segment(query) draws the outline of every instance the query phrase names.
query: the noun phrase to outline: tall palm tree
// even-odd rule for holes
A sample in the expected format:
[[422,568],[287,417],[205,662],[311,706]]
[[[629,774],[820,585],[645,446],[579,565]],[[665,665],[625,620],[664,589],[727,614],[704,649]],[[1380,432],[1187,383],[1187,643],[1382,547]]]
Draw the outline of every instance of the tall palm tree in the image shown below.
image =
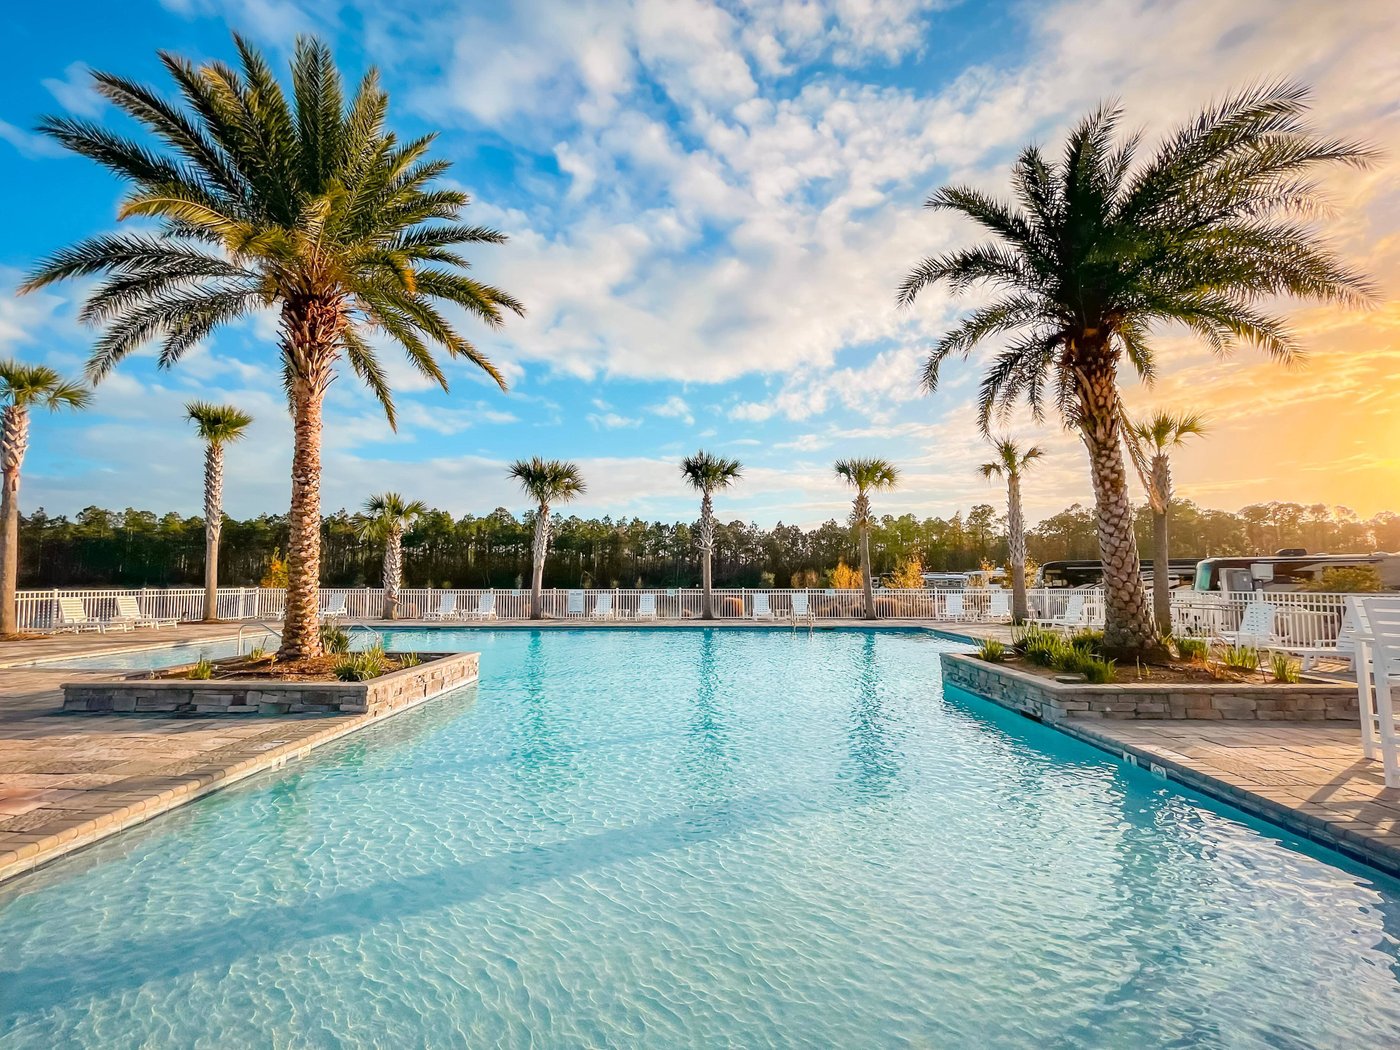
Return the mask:
[[683,458],[680,469],[687,483],[702,494],[698,536],[698,546],[701,554],[703,619],[714,619],[712,561],[716,543],[716,522],[713,503],[713,493],[729,488],[742,477],[742,464],[736,459],[728,459],[700,450],[694,455]]
[[537,504],[532,556],[531,601],[531,619],[541,619],[543,615],[542,596],[543,575],[551,537],[551,512],[554,505],[571,501],[586,490],[586,484],[577,465],[568,462],[536,458],[516,461],[509,467],[509,476],[519,481],[523,489]]
[[877,458],[859,458],[837,461],[834,467],[836,475],[844,480],[856,490],[850,522],[858,532],[865,614],[866,619],[876,619],[873,591],[873,569],[870,551],[870,529],[873,519],[869,496],[870,492],[892,490],[899,481],[899,469],[886,460]]
[[92,238],[58,252],[38,266],[25,291],[77,276],[106,275],[89,294],[81,317],[102,330],[86,368],[94,383],[143,343],[160,340],[159,365],[169,367],[220,325],[267,307],[278,311],[281,373],[293,419],[292,493],[289,517],[288,590],[281,656],[295,658],[319,654],[318,614],[322,407],[342,357],[395,421],[389,378],[368,336],[402,347],[414,369],[447,388],[434,346],[468,360],[505,387],[499,371],[455,329],[441,306],[452,305],[493,327],[522,306],[507,293],[466,276],[458,245],[504,242],[500,232],[459,221],[467,194],[435,185],[450,163],[428,158],[432,135],[401,142],[385,126],[388,98],[371,70],[348,99],[328,47],[314,39],[297,40],[288,98],[263,56],[235,35],[241,68],[214,61],[198,67],[173,53],[159,56],[180,92],[178,104],[136,82],[108,73],[93,74],[97,91],[139,123],[154,145],[123,137],[89,121],[47,117],[40,129],[68,148],[99,163],[129,183],[118,216],[155,224],[153,228]]
[[204,621],[211,622],[217,620],[218,564],[222,517],[223,458],[224,446],[242,438],[253,417],[232,405],[219,405],[197,400],[186,403],[187,418],[195,424],[199,437],[206,443],[204,485],[204,509],[206,541],[205,572]]
[[11,359],[0,360],[0,485],[0,635],[14,635],[18,629],[17,588],[19,501],[20,473],[29,442],[30,408],[41,407],[56,411],[62,408],[81,409],[90,404],[91,392],[86,386],[68,381],[50,367],[24,364]]
[[1007,485],[1008,557],[1012,588],[1012,613],[1014,622],[1021,623],[1028,618],[1028,607],[1025,574],[1027,553],[1025,529],[1020,486],[1021,478],[1027,466],[1044,455],[1043,450],[1036,445],[1024,450],[1010,437],[993,441],[995,459],[980,466],[979,470],[986,479],[1003,478]]
[[1146,492],[1153,519],[1153,609],[1158,630],[1165,636],[1172,631],[1169,567],[1169,514],[1174,492],[1169,451],[1184,444],[1189,437],[1205,435],[1207,427],[1202,417],[1194,413],[1173,414],[1161,410],[1145,420],[1127,420],[1127,437],[1130,454]]
[[1317,206],[1316,174],[1334,161],[1364,166],[1375,154],[1363,145],[1317,137],[1305,122],[1309,93],[1298,85],[1274,84],[1249,89],[1209,108],[1168,137],[1149,160],[1138,161],[1139,135],[1117,138],[1121,109],[1105,105],[1071,130],[1062,161],[1054,162],[1033,146],[1023,150],[1011,173],[1016,203],[1005,203],[972,188],[945,186],[926,201],[929,208],[962,213],[996,236],[997,241],[926,258],[902,281],[897,300],[908,306],[926,286],[945,281],[955,293],[985,283],[998,294],[943,336],[931,354],[923,377],[927,390],[936,390],[941,365],[953,354],[965,355],[994,336],[1007,340],[983,378],[980,394],[982,430],[1023,397],[1039,419],[1051,403],[1083,440],[1089,454],[1106,591],[1105,647],[1118,655],[1141,654],[1160,645],[1141,578],[1121,443],[1123,422],[1117,375],[1123,362],[1148,380],[1156,367],[1148,334],[1161,323],[1182,322],[1222,355],[1243,339],[1284,363],[1300,355],[1284,321],[1259,305],[1282,294],[1356,304],[1374,296],[1370,281],[1338,260],[1311,226],[1296,218]]
[[384,544],[382,583],[384,595],[381,617],[390,620],[398,619],[399,599],[403,573],[402,539],[405,532],[417,519],[428,511],[426,504],[418,500],[407,502],[396,492],[388,492],[367,498],[364,507],[364,514],[357,523],[360,538]]

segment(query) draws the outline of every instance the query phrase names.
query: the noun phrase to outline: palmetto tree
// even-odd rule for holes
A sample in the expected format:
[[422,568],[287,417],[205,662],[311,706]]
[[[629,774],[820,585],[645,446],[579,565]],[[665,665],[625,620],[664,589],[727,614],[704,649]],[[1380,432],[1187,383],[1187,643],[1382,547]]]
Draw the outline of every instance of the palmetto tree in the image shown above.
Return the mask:
[[542,594],[543,571],[545,567],[551,536],[551,511],[556,504],[568,502],[586,491],[586,484],[578,467],[574,463],[535,458],[513,462],[509,470],[509,476],[519,481],[522,488],[536,503],[535,534],[532,548],[531,619],[539,619],[543,617]]
[[714,515],[713,496],[715,492],[727,489],[742,477],[742,465],[737,459],[728,459],[700,450],[695,455],[684,458],[680,467],[683,477],[692,488],[702,494],[697,544],[701,554],[703,619],[714,619],[712,592],[713,588],[712,561],[716,543],[716,520]]
[[1105,648],[1124,656],[1157,647],[1158,635],[1142,584],[1123,457],[1119,369],[1125,365],[1150,380],[1156,363],[1148,334],[1161,323],[1184,323],[1221,355],[1243,340],[1285,363],[1300,353],[1284,322],[1259,304],[1280,295],[1346,302],[1367,301],[1374,293],[1365,277],[1341,264],[1301,217],[1317,204],[1316,172],[1330,163],[1365,164],[1373,154],[1361,145],[1317,137],[1305,123],[1306,89],[1286,84],[1255,87],[1215,105],[1166,138],[1152,157],[1140,161],[1138,135],[1116,139],[1121,110],[1106,105],[1072,129],[1062,161],[1049,160],[1037,146],[1025,149],[1012,169],[1013,205],[965,187],[943,187],[927,201],[928,208],[961,212],[995,235],[997,241],[924,259],[904,280],[897,299],[909,305],[926,286],[945,281],[955,293],[983,283],[998,293],[940,339],[928,360],[923,382],[934,391],[942,363],[997,336],[1008,340],[983,378],[980,396],[982,429],[1023,397],[1039,419],[1049,403],[1083,439],[1089,454],[1106,591]]
[[204,486],[204,511],[206,539],[204,621],[217,620],[218,563],[222,516],[223,460],[224,446],[240,439],[253,421],[252,416],[232,405],[221,405],[200,401],[191,401],[185,405],[188,419],[195,424],[199,436],[206,444]]
[[68,148],[96,161],[129,183],[118,216],[155,224],[147,231],[99,236],[60,251],[39,265],[26,290],[68,278],[102,274],[80,316],[102,329],[86,369],[94,383],[143,343],[160,340],[159,365],[168,366],[221,325],[263,308],[277,310],[282,377],[294,422],[286,613],[281,654],[293,658],[319,654],[318,613],[322,405],[342,357],[395,421],[389,380],[369,336],[400,346],[418,372],[447,387],[434,347],[470,361],[505,386],[499,372],[457,330],[442,306],[450,305],[495,328],[506,311],[523,312],[513,297],[464,275],[459,245],[503,242],[500,232],[459,222],[467,194],[433,185],[450,164],[428,158],[433,135],[401,142],[385,126],[388,98],[371,70],[348,99],[328,48],[313,39],[297,40],[288,97],[261,55],[236,36],[240,69],[215,61],[198,67],[172,53],[159,56],[179,90],[179,103],[116,74],[94,73],[96,90],[139,123],[155,144],[150,147],[87,121],[47,117],[41,129]]
[[995,457],[992,461],[982,464],[979,469],[985,479],[1002,478],[1007,486],[1008,556],[1012,587],[1012,617],[1017,624],[1026,621],[1028,610],[1025,573],[1027,555],[1025,529],[1020,486],[1021,478],[1027,466],[1044,455],[1043,450],[1034,445],[1024,450],[1011,438],[1002,438],[993,441]]
[[357,524],[360,538],[384,544],[382,586],[384,593],[381,617],[391,620],[398,619],[399,597],[403,575],[403,561],[402,542],[405,531],[429,509],[422,501],[406,501],[397,492],[388,492],[369,497],[364,504],[364,511]]
[[1147,419],[1127,421],[1127,438],[1130,454],[1145,489],[1153,519],[1153,610],[1158,629],[1164,636],[1172,632],[1169,563],[1169,514],[1174,492],[1169,451],[1183,445],[1189,437],[1205,435],[1207,428],[1202,417],[1194,413],[1175,414],[1159,411]]
[[876,619],[873,592],[873,572],[869,536],[873,519],[869,496],[871,492],[892,490],[899,481],[899,470],[886,460],[874,458],[838,460],[834,466],[835,474],[856,490],[850,521],[858,533],[865,612],[866,619]]
[[20,473],[28,446],[31,408],[40,407],[55,411],[63,408],[82,409],[89,404],[92,394],[86,386],[68,381],[50,367],[24,364],[13,360],[0,360],[0,429],[0,583],[0,635],[14,635],[18,629],[17,590]]

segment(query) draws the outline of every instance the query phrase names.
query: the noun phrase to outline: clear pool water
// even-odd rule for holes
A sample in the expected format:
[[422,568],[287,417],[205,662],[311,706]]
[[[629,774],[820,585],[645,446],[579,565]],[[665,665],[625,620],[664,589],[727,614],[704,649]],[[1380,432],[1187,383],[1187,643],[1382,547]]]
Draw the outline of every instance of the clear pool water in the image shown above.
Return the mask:
[[0,1047],[919,1046],[958,1047],[1320,1047],[1393,1045],[1400,1026],[1400,886],[1302,846],[1065,737],[939,684],[937,654],[950,644],[922,633],[659,631],[473,634],[483,658],[480,684],[340,742],[305,763],[209,798],[0,890]]
[[[240,644],[236,638],[225,639],[156,646],[131,650],[120,650],[88,656],[47,659],[26,665],[37,668],[75,670],[153,670],[193,663],[202,658],[217,659],[236,655]],[[244,653],[252,646],[275,646],[277,639],[271,634],[248,631],[242,642]]]

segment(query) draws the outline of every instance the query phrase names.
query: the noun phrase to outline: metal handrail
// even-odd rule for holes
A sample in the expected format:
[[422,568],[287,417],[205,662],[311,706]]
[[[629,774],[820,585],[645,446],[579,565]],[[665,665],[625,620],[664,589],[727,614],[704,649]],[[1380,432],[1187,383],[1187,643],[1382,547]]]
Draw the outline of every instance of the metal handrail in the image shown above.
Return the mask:
[[282,639],[282,632],[264,622],[259,621],[249,624],[241,624],[239,630],[237,638],[237,656],[243,656],[243,642],[245,630],[251,627],[263,629],[267,633],[276,636],[280,643]]
[[384,639],[382,634],[379,630],[364,623],[351,623],[346,626],[347,637],[357,630],[368,632],[377,642],[381,648],[384,646]]

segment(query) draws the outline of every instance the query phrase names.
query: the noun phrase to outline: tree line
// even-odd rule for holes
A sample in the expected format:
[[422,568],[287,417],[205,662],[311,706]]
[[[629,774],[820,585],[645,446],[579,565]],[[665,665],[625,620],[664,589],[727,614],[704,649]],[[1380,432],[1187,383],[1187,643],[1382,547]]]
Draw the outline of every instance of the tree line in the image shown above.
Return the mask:
[[[41,509],[21,519],[20,536],[25,555],[18,582],[22,588],[196,586],[204,577],[205,533],[203,517],[90,507],[71,517],[50,515]],[[1271,553],[1285,546],[1332,552],[1400,551],[1400,514],[1387,511],[1365,520],[1346,508],[1281,502],[1253,504],[1235,512],[1205,508],[1183,499],[1172,504],[1175,550],[1183,557]],[[651,522],[633,518],[558,516],[543,578],[545,587],[683,587],[699,584],[701,568],[696,524]],[[529,583],[535,515],[498,508],[483,517],[428,510],[403,532],[405,586],[522,587]],[[715,586],[824,586],[839,563],[856,564],[859,544],[849,524],[832,520],[810,529],[781,523],[767,529],[743,521],[715,522],[714,571]],[[1006,561],[1006,519],[987,503],[945,518],[885,515],[873,518],[869,535],[874,572],[883,575],[914,558],[925,571],[961,571]],[[246,519],[224,518],[220,576],[224,586],[253,586],[265,579],[274,558],[285,553],[289,527],[285,515],[263,515]],[[323,586],[378,586],[383,546],[364,533],[362,516],[342,510],[321,520]],[[1075,504],[1027,530],[1028,555],[1035,561],[1098,557],[1093,508]],[[1144,544],[1151,533],[1150,507],[1137,510],[1135,527]]]

